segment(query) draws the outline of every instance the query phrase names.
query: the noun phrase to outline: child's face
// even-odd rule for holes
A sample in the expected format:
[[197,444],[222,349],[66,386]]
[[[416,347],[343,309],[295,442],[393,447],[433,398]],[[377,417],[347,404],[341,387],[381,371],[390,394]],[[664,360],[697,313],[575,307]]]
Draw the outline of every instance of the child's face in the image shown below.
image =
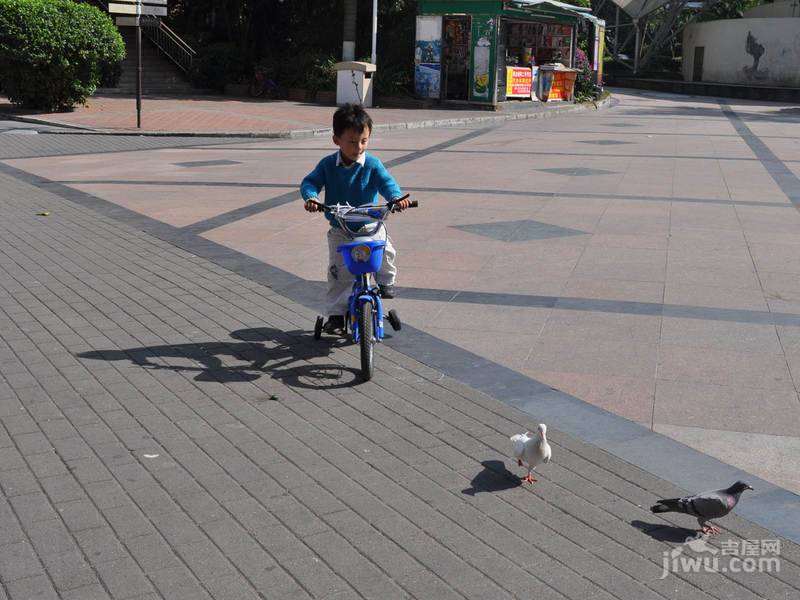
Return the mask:
[[354,129],[346,129],[341,136],[333,135],[333,141],[340,149],[341,155],[345,164],[350,164],[354,162],[366,151],[371,133],[369,129],[365,127],[363,131],[358,131]]

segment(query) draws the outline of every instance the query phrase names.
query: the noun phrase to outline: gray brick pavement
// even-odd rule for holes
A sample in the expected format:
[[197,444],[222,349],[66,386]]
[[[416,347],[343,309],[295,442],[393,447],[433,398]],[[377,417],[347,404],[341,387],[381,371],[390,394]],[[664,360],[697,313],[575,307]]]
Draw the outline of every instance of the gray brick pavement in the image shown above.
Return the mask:
[[92,135],[91,133],[65,133],[51,134],[45,133],[38,135],[2,135],[2,144],[0,144],[0,158],[5,159],[62,155],[66,153],[73,154],[103,152],[120,152],[183,146],[199,146],[230,143],[231,138],[207,137],[182,137],[178,136],[160,137]]
[[[531,490],[503,474],[508,435],[530,425],[531,417],[388,348],[381,348],[376,381],[353,387],[334,377],[352,378],[358,360],[354,349],[313,342],[308,330],[313,315],[267,289],[211,263],[50,194],[0,174],[0,490],[0,598],[365,598],[791,598],[800,592],[800,549],[783,539],[780,574],[677,573],[660,580],[663,553],[682,540],[670,524],[688,525],[684,517],[657,518],[646,509],[653,498],[682,491],[607,453],[551,428],[555,459]],[[777,536],[733,515],[722,539],[773,539]],[[34,207],[47,204],[51,217],[36,217]]]

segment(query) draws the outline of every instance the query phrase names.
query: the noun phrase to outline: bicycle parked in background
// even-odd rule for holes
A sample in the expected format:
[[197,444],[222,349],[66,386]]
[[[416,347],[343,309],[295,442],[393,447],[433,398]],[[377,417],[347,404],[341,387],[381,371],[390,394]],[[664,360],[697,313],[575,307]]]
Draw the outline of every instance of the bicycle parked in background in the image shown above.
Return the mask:
[[270,69],[262,65],[256,65],[254,69],[253,76],[248,87],[248,92],[251,97],[256,97],[277,98],[279,94],[279,90],[278,86],[270,76]]

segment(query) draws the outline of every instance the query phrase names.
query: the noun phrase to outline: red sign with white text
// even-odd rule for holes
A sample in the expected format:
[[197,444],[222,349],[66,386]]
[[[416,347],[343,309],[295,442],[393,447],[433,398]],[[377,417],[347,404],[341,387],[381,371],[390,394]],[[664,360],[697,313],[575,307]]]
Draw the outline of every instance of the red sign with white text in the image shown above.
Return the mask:
[[531,94],[532,80],[532,70],[528,67],[507,67],[506,80],[506,97],[525,97],[530,98]]

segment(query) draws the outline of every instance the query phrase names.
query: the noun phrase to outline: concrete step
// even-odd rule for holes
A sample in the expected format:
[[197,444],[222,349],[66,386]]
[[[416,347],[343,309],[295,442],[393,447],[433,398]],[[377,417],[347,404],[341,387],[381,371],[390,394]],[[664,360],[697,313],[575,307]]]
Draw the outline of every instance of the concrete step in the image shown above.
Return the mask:
[[687,95],[696,95],[735,98],[762,101],[796,103],[800,102],[800,88],[778,87],[707,82],[690,82],[679,80],[653,79],[627,77],[608,77],[608,85],[621,87],[657,91]]
[[[178,76],[172,73],[160,73],[144,68],[142,76],[144,81],[155,82],[164,82],[176,84],[189,84],[189,82],[183,77]],[[136,81],[136,72],[129,72],[120,77],[120,84],[128,83]]]
[[[141,47],[143,82],[143,94],[186,94],[195,92],[187,75],[149,41],[143,34]],[[122,73],[117,85],[113,88],[99,88],[96,93],[107,94],[136,94],[136,78],[137,58],[135,29],[128,27],[123,27],[119,29],[126,46],[126,57],[121,64]]]
[[[192,97],[199,96],[208,96],[219,95],[220,91],[197,88],[192,88],[189,90],[150,88],[145,87],[142,92],[143,96],[181,97],[186,96]],[[114,88],[99,88],[95,91],[95,95],[104,96],[136,96],[135,88],[126,89]]]
[[[147,85],[143,84],[143,93],[147,94],[158,93],[193,94],[199,91],[190,86],[172,85],[174,86],[160,84],[156,85]],[[134,83],[133,85],[118,86],[113,88],[98,88],[97,93],[108,94],[136,94],[136,87]]]

